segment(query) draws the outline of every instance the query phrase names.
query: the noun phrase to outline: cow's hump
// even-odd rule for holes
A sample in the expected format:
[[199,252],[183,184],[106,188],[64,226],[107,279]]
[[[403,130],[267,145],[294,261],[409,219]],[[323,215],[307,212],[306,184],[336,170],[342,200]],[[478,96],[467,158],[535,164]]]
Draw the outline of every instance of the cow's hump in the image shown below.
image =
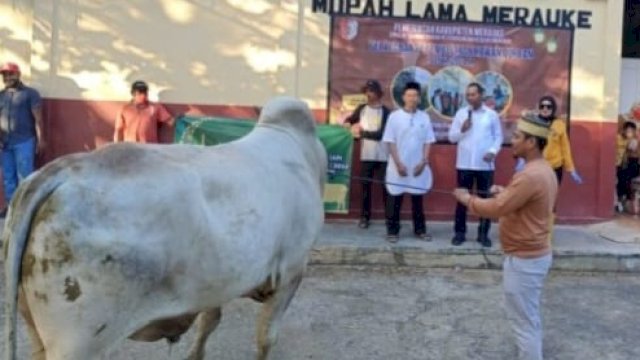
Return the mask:
[[272,124],[281,126],[295,130],[307,134],[315,134],[315,121],[309,108],[305,102],[292,97],[286,97],[277,97],[269,101],[263,108],[260,115],[259,123],[266,124]]

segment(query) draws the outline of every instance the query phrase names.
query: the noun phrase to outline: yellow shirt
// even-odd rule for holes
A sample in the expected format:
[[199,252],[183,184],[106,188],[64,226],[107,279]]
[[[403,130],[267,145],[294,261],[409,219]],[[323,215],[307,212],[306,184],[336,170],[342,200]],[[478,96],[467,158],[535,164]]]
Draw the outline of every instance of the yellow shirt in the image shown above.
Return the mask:
[[575,170],[575,166],[573,161],[567,129],[566,121],[562,119],[554,119],[550,127],[550,131],[547,145],[544,150],[543,155],[552,168],[556,169],[557,168],[563,167],[566,171],[571,172]]
[[628,143],[627,139],[620,134],[618,134],[617,138],[616,159],[616,166],[622,166],[623,162],[625,162],[626,158],[627,147]]

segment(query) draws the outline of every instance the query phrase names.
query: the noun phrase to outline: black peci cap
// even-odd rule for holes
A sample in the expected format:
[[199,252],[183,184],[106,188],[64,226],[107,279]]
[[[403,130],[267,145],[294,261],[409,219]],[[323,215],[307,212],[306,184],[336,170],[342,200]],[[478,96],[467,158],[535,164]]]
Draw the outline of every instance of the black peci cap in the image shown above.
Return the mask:
[[362,92],[371,91],[378,94],[378,95],[382,95],[383,92],[382,87],[379,81],[375,80],[367,80],[365,84],[364,84],[362,88]]

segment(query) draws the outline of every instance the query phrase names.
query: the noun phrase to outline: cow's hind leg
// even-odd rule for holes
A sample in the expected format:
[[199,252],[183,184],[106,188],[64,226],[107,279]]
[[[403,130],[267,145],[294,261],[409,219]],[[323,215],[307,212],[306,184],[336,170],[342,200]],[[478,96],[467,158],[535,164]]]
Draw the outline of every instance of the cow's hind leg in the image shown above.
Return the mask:
[[299,286],[302,278],[302,273],[292,279],[289,283],[278,286],[275,292],[263,305],[258,323],[257,330],[258,360],[266,360],[273,345],[276,344],[280,322]]
[[47,349],[47,355],[46,360],[78,360],[97,359],[96,354],[100,354],[94,349],[91,349],[91,347],[78,344],[74,344],[68,345],[64,344],[54,343],[52,347]]
[[205,346],[209,336],[218,326],[221,320],[222,313],[220,308],[214,308],[200,313],[196,320],[196,338],[192,345],[188,356],[186,360],[204,360]]
[[18,308],[24,320],[27,327],[29,337],[31,341],[31,349],[32,351],[31,360],[46,360],[45,352],[45,348],[43,343],[38,333],[30,311],[26,302],[26,298],[24,295],[24,289],[20,286],[19,293]]

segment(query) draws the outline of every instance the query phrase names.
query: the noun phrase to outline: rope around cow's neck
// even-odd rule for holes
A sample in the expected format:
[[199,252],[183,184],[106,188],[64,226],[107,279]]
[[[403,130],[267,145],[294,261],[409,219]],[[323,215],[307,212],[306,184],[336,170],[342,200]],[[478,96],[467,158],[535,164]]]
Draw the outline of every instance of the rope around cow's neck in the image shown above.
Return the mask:
[[[366,177],[357,176],[341,175],[332,175],[335,177],[346,177],[351,180],[364,181],[368,181],[374,183],[385,184],[408,188],[408,189],[412,189],[450,195],[454,192],[452,191],[436,189],[428,189],[404,184],[400,184],[372,178]],[[481,248],[480,251],[486,264],[487,269],[498,269],[501,267],[492,261],[491,261],[485,248]],[[472,193],[476,195],[488,194],[490,196],[494,196],[488,192],[477,191]]]
[[[385,184],[408,188],[408,189],[412,189],[443,194],[451,195],[453,191],[442,190],[436,189],[428,189],[404,184],[400,184],[372,178],[366,177],[357,176],[341,175],[328,175],[335,177],[345,177],[351,180],[364,181],[368,181],[374,183]],[[487,269],[498,269],[501,267],[492,261],[491,261],[485,248],[481,248],[480,251],[486,264]],[[488,192],[476,191],[475,194],[476,195],[488,194],[490,196],[494,195]]]
[[[396,186],[405,188],[410,189],[441,194],[445,194],[450,195],[454,192],[452,190],[434,189],[430,189],[403,184],[396,183],[378,179],[367,177],[344,175],[329,175],[329,178],[334,178],[336,177],[345,178],[362,182],[370,182],[379,184]],[[480,196],[485,195],[490,196],[494,195],[487,191],[475,191],[470,193]]]

